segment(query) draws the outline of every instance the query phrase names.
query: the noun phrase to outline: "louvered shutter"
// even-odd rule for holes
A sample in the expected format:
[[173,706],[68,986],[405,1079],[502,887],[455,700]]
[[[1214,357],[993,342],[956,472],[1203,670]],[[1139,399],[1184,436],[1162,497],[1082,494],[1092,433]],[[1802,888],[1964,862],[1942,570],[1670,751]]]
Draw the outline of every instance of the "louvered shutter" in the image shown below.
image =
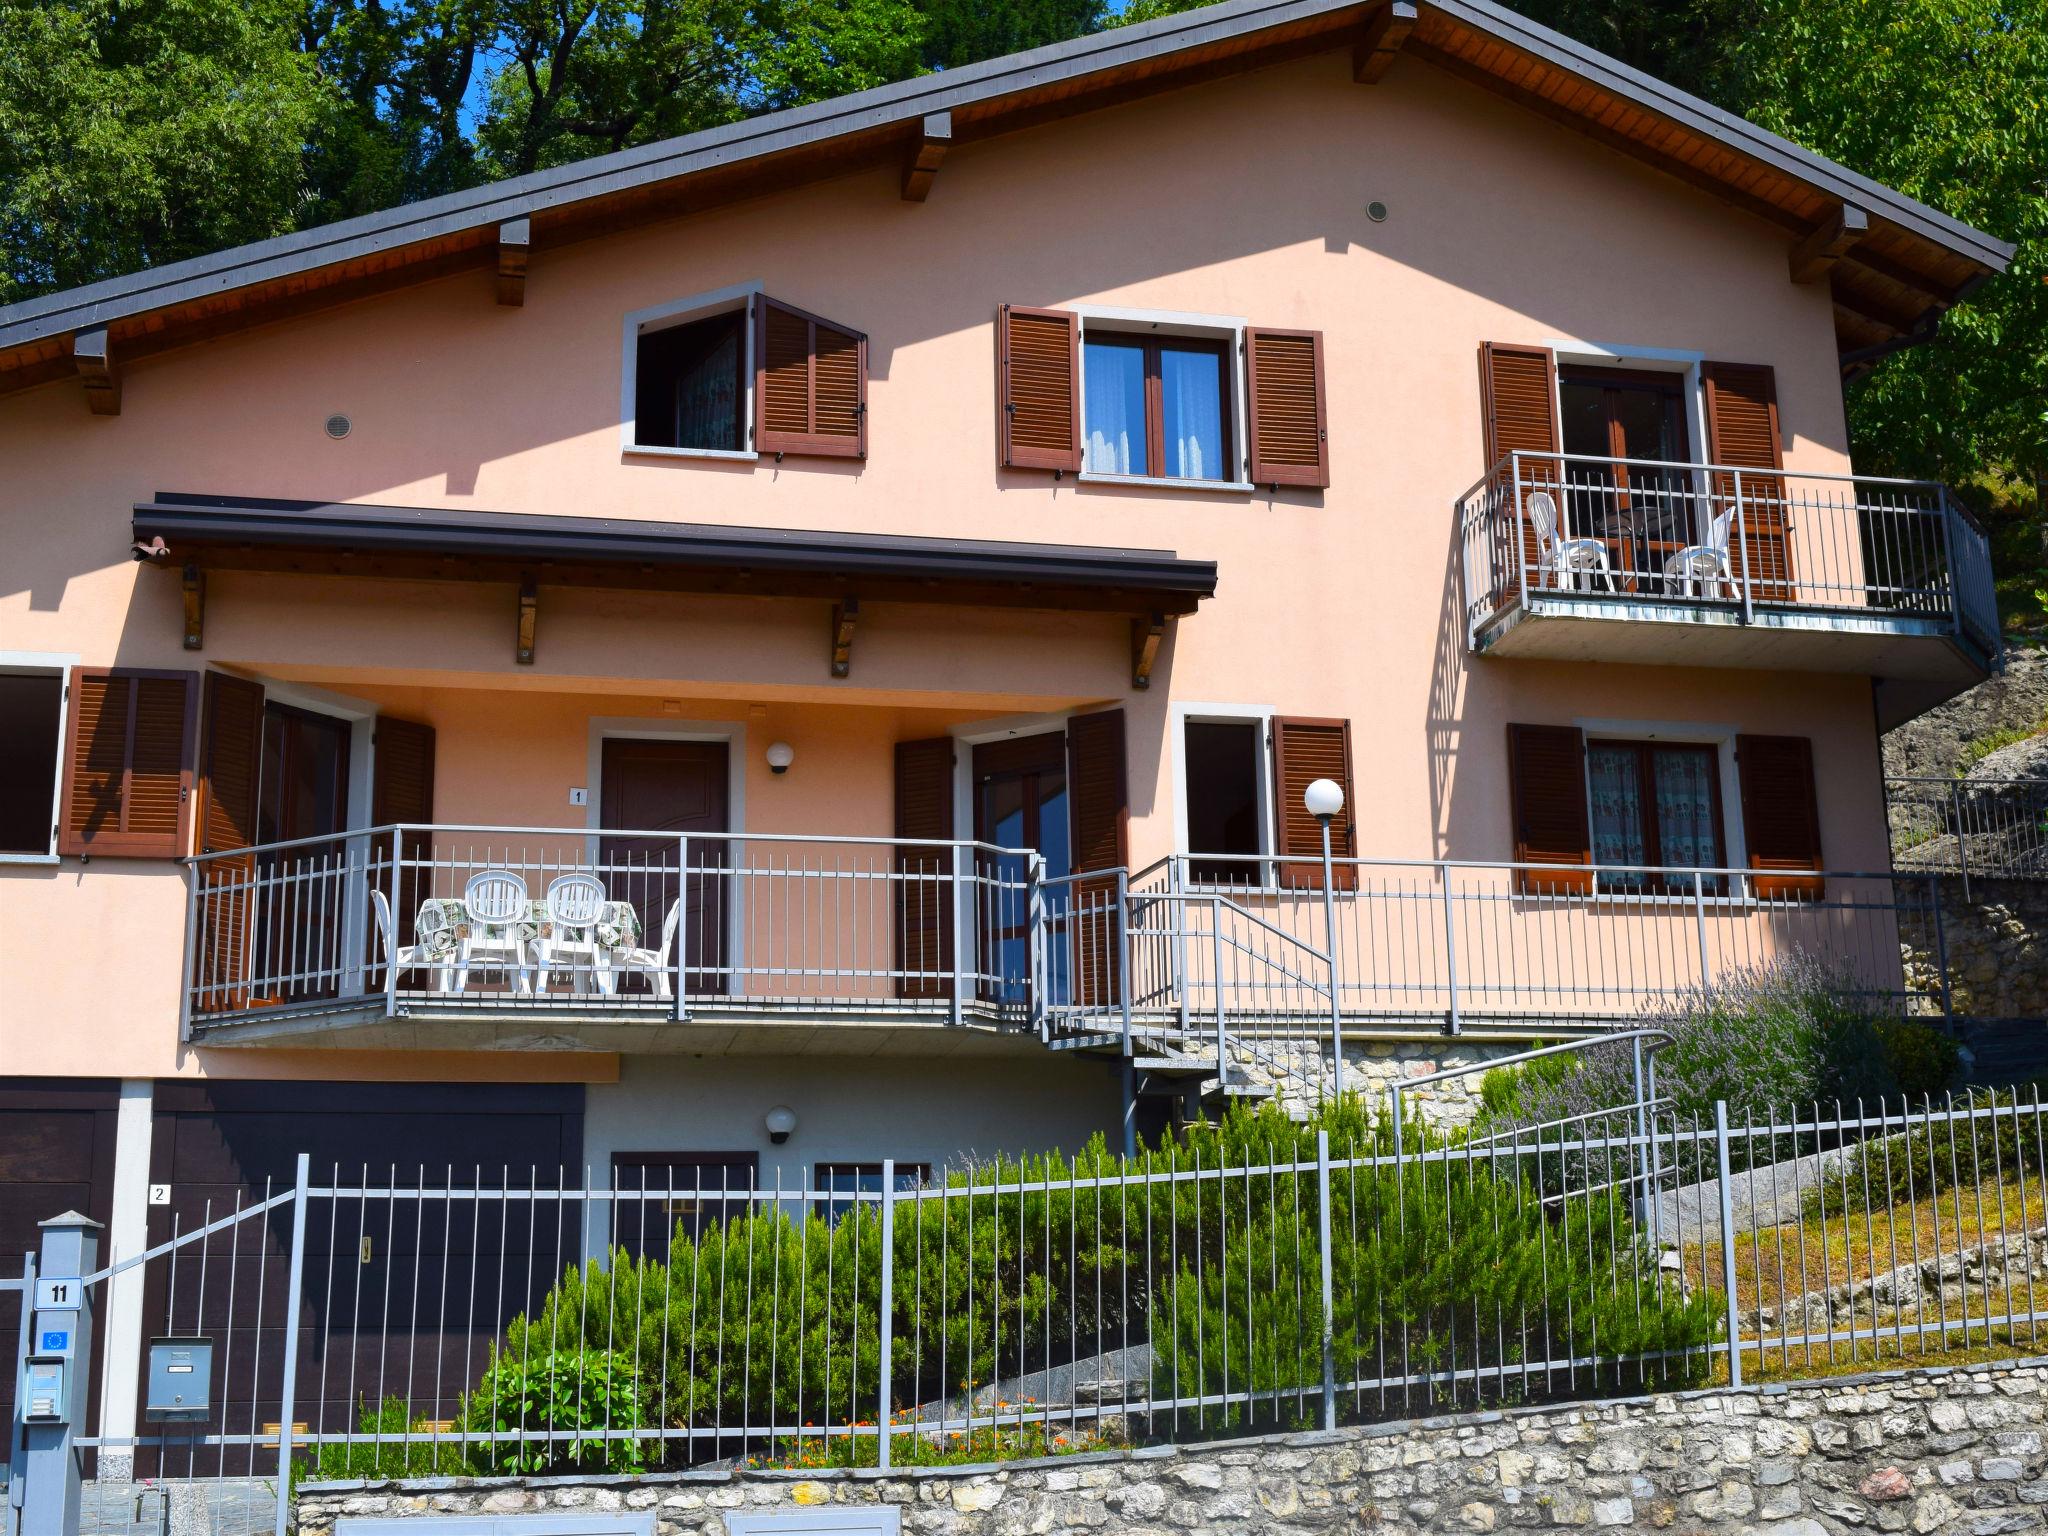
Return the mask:
[[[1280,883],[1289,887],[1322,889],[1322,831],[1320,822],[1309,814],[1303,799],[1308,786],[1319,779],[1331,779],[1344,790],[1344,809],[1330,824],[1332,857],[1343,860],[1356,856],[1355,804],[1348,719],[1276,717],[1272,723],[1278,852],[1283,860],[1279,868]],[[1342,863],[1333,867],[1334,889],[1351,890],[1357,886],[1357,866]]]
[[[1745,842],[1749,869],[1760,871],[1817,871],[1823,866],[1811,741],[1806,737],[1742,736],[1736,742]],[[1816,875],[1802,877],[1756,878],[1753,883],[1757,897],[1766,899],[1819,900],[1824,882]]]
[[[1512,487],[1517,466],[1500,462],[1517,450],[1547,457],[1518,460],[1523,504],[1514,510],[1520,525],[1520,553],[1530,587],[1538,584],[1539,545],[1526,513],[1529,496],[1540,490],[1559,498],[1562,478],[1562,461],[1548,456],[1558,454],[1560,438],[1555,399],[1555,358],[1549,348],[1488,342],[1480,350],[1485,464],[1488,474],[1498,473],[1502,487]],[[1495,608],[1520,587],[1523,575],[1513,563],[1514,539],[1497,537],[1491,541],[1496,563],[1491,575]],[[1507,496],[1499,502],[1505,518]]]
[[[1703,368],[1710,461],[1737,469],[1767,471],[1783,468],[1774,372],[1769,366],[1708,362]],[[1740,476],[1740,538],[1731,538],[1730,560],[1737,582],[1747,577],[1755,601],[1790,602],[1796,598],[1784,480],[1779,475],[1745,473]],[[1715,514],[1735,506],[1738,476],[1722,471],[1711,476]]]
[[1319,487],[1330,485],[1321,332],[1248,327],[1246,333],[1249,416],[1249,477],[1255,484]]
[[[1124,710],[1115,709],[1071,717],[1067,723],[1067,773],[1072,869],[1076,875],[1128,866],[1128,806]],[[1069,924],[1076,1001],[1092,1006],[1107,1006],[1116,1000],[1121,934],[1115,875],[1076,882],[1073,889],[1074,906]]]
[[[895,853],[895,910],[898,939],[897,996],[905,998],[944,998],[952,995],[954,894],[952,852],[949,848],[898,848]],[[895,836],[900,839],[950,839],[953,835],[954,742],[948,737],[897,743],[895,750]]]
[[1079,319],[1071,312],[1004,305],[999,311],[997,322],[999,463],[1006,467],[1078,472],[1082,462],[1079,408]]
[[1571,873],[1532,869],[1518,870],[1515,889],[1526,894],[1590,893],[1593,884],[1584,734],[1576,727],[1510,723],[1508,731],[1514,863],[1574,867]]
[[195,977],[201,990],[194,1004],[210,1011],[248,1007],[246,981],[251,969],[251,921],[255,908],[255,854],[230,852],[256,843],[265,690],[258,683],[212,671],[204,679],[198,796],[199,852],[226,855],[201,861],[196,871],[205,919],[196,936]]
[[762,295],[755,302],[754,448],[756,452],[818,456],[864,457],[866,452],[866,380],[867,342],[866,335]]
[[59,840],[61,854],[174,859],[188,851],[194,737],[197,725],[198,677],[192,672],[118,669],[80,669],[74,672],[68,726]]
[[[380,715],[374,723],[371,817],[374,826],[432,823],[437,736],[432,726]],[[426,894],[431,871],[414,865],[431,852],[432,833],[414,832],[402,835],[399,876],[392,882],[388,869],[393,847],[392,835],[381,836],[369,854],[381,887],[391,899],[399,945],[414,943],[418,909]],[[381,965],[381,953],[373,949],[373,960]],[[381,937],[372,933],[371,940],[381,948]]]

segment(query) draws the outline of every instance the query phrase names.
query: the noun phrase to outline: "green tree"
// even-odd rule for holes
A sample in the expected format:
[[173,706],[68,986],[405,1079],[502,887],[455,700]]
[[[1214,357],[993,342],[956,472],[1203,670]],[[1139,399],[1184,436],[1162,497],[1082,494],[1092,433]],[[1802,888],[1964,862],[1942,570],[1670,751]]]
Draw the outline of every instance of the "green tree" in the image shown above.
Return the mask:
[[288,0],[229,5],[199,0],[0,0],[0,302],[9,302],[295,229],[306,211],[306,146],[339,118],[337,94],[296,42]]

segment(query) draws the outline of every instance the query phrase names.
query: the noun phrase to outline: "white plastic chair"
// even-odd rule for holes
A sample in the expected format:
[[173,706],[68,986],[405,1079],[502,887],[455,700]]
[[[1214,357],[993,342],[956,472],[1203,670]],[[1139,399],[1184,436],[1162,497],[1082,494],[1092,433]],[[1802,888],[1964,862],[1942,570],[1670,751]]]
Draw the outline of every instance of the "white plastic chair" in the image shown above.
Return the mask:
[[684,903],[679,899],[671,904],[664,921],[659,949],[633,948],[613,953],[610,958],[611,973],[615,984],[617,978],[637,973],[650,975],[657,998],[667,999],[672,997],[670,974],[671,959]]
[[609,994],[611,987],[605,952],[597,941],[594,927],[607,900],[603,884],[588,874],[570,874],[557,877],[547,888],[545,906],[548,930],[536,943],[537,983],[541,992],[548,988],[551,967],[566,964],[571,968],[573,989],[580,994],[588,991],[594,978],[598,990]]
[[370,893],[376,926],[381,939],[385,961],[394,977],[410,970],[428,967],[418,944],[402,946],[398,944],[394,916],[387,897],[383,891],[373,888]]
[[1539,585],[1543,576],[1555,576],[1559,587],[1576,590],[1581,576],[1587,577],[1589,591],[1593,576],[1603,577],[1610,592],[1617,591],[1605,544],[1600,539],[1566,537],[1560,533],[1557,503],[1548,491],[1535,491],[1528,496],[1528,515],[1537,538]]
[[518,874],[502,869],[479,872],[466,883],[463,900],[471,931],[461,943],[453,990],[465,989],[470,968],[502,971],[512,978],[521,995],[531,995],[532,987],[526,944],[519,936],[516,926],[528,917],[528,897],[525,882]]
[[1734,595],[1733,574],[1729,549],[1734,510],[1733,505],[1712,519],[1706,542],[1682,548],[1667,559],[1664,569],[1668,593],[1690,597],[1712,597],[1714,582],[1721,582],[1730,596]]

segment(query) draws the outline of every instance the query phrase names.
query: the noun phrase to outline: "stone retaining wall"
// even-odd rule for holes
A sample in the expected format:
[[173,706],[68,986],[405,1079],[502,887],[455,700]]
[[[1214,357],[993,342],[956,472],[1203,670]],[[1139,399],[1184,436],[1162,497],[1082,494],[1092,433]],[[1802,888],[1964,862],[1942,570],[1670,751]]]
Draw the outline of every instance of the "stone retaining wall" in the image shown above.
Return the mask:
[[[1445,1070],[1525,1052],[1538,1042],[1528,1039],[1502,1040],[1441,1036],[1399,1040],[1360,1038],[1354,1028],[1345,1045],[1346,1089],[1361,1095],[1373,1110],[1384,1104],[1386,1089],[1397,1081],[1417,1090],[1407,1103],[1433,1125],[1462,1126],[1476,1114],[1483,1073],[1473,1073],[1436,1084],[1429,1080]],[[1317,1046],[1253,1037],[1252,1042],[1266,1060],[1252,1064],[1240,1052],[1235,1058],[1252,1078],[1278,1087],[1283,1102],[1305,1111],[1331,1090],[1334,1081],[1328,1044]]]
[[1836,1381],[1499,1412],[1307,1434],[900,1473],[709,1471],[642,1477],[303,1485],[297,1504],[300,1536],[335,1536],[340,1518],[635,1510],[655,1513],[658,1536],[724,1536],[727,1511],[896,1505],[908,1536],[1046,1536],[1069,1531],[1309,1536],[1551,1529],[1667,1530],[1694,1536],[1821,1536],[1862,1530],[1992,1536],[2048,1527],[2048,1359],[1962,1370],[1893,1372]]
[[[2048,1014],[2048,882],[1972,878],[1967,901],[1960,877],[1941,878],[1942,940],[1948,959],[1954,1012],[1992,1018],[2037,1018]],[[1931,998],[1939,998],[1939,977],[1930,934],[1914,933],[1901,945],[1910,988]]]

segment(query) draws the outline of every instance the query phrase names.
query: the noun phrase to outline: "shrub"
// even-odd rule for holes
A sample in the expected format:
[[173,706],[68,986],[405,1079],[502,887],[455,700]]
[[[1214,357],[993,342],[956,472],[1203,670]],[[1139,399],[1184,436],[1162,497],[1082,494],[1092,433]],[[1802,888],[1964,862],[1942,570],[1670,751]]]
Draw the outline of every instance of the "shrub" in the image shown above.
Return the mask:
[[309,1475],[322,1480],[371,1480],[391,1478],[467,1475],[475,1470],[464,1442],[439,1437],[426,1421],[410,1417],[404,1399],[389,1395],[373,1410],[366,1401],[358,1403],[358,1432],[364,1434],[418,1436],[413,1440],[320,1444],[309,1470],[303,1462],[294,1460],[295,1477]]
[[[646,1468],[648,1445],[642,1439],[587,1433],[593,1431],[630,1431],[650,1427],[634,1360],[615,1353],[553,1350],[530,1357],[515,1351],[509,1338],[507,1349],[492,1355],[477,1390],[466,1399],[459,1423],[466,1433],[492,1437],[469,1442],[469,1455],[484,1471],[511,1474],[570,1471],[636,1472]],[[553,1430],[551,1438],[531,1438]]]
[[[2041,1118],[2039,1090],[2017,1095],[2011,1091],[1974,1091],[1960,1099],[1865,1106],[1866,1115],[1901,1113],[1908,1117],[1905,1132],[1868,1137],[1848,1151],[1838,1166],[1804,1195],[1808,1214],[1837,1214],[1862,1210],[1866,1197],[1873,1206],[1919,1201],[1959,1188],[1970,1189],[1997,1176],[2009,1181],[2025,1175],[2038,1180],[2048,1162],[2048,1123]],[[1952,1107],[1958,1118],[1944,1118]]]

